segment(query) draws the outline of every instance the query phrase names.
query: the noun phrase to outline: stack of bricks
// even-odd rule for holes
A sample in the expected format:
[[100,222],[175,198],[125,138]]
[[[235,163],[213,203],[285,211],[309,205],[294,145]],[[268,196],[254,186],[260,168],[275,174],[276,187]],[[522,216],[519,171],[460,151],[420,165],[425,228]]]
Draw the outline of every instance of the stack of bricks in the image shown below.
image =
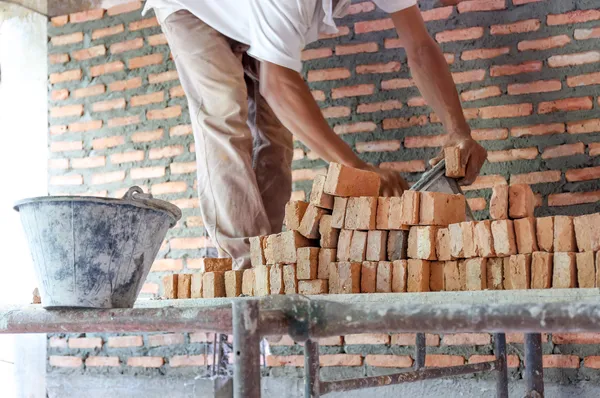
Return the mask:
[[[493,190],[490,209],[491,220],[466,221],[466,202],[464,196],[435,192],[405,191],[401,197],[378,197],[380,182],[377,174],[331,163],[327,175],[316,176],[309,202],[291,201],[286,207],[285,225],[288,231],[275,235],[251,238],[253,270],[246,270],[244,275],[254,279],[254,291],[246,291],[247,295],[292,294],[388,293],[412,292],[593,287],[600,286],[600,272],[596,271],[600,246],[600,215],[534,217],[535,196],[528,184],[498,185]],[[447,151],[448,175],[463,176],[459,161],[451,161],[457,154]]]

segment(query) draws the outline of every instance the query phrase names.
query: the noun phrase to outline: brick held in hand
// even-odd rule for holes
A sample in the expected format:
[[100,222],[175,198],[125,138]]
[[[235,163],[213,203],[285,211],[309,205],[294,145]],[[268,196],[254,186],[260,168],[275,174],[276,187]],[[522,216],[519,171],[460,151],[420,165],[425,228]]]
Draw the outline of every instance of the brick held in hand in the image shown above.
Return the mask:
[[367,232],[355,230],[352,235],[351,243],[350,248],[350,261],[359,262],[365,261],[366,257]]
[[491,220],[483,220],[475,223],[474,229],[477,252],[478,257],[485,257],[483,258],[495,257],[495,252],[493,242],[493,238],[491,228]]
[[352,238],[354,231],[350,230],[341,230],[339,236],[337,251],[336,255],[337,257],[337,261],[350,261],[350,253]]
[[336,262],[336,257],[337,249],[321,248],[319,251],[318,264],[317,279],[329,279],[329,264]]
[[288,295],[293,294],[298,294],[298,289],[297,268],[296,264],[287,264],[283,266],[283,274],[284,294]]
[[576,238],[576,241],[579,252],[596,251],[600,251],[600,213],[595,213],[579,216],[573,218],[574,229]]
[[345,217],[347,206],[348,198],[340,197],[334,197],[334,204],[332,213],[332,217],[331,226],[334,228],[340,229],[344,227]]
[[327,294],[328,290],[328,281],[321,279],[314,280],[304,280],[298,281],[298,293],[302,295],[310,295]]
[[334,197],[328,194],[323,191],[325,185],[326,177],[325,175],[318,175],[314,178],[311,191],[310,198],[310,203],[318,207],[327,209],[331,210],[333,207]]
[[408,267],[407,290],[409,292],[425,292],[429,291],[430,269],[430,261],[418,259],[407,259]]
[[510,256],[508,268],[510,283],[509,289],[517,290],[530,289],[531,273],[531,254],[518,254]]
[[408,257],[413,259],[436,260],[436,249],[437,227],[433,226],[416,226],[411,228],[409,232],[408,251]]
[[408,244],[409,230],[392,230],[388,232],[387,251],[389,261],[403,260],[408,258]]
[[491,226],[494,244],[494,249],[498,257],[506,257],[517,253],[517,249],[515,240],[514,229],[512,220],[496,220],[491,222]]
[[379,196],[380,186],[381,182],[378,174],[374,172],[362,170],[332,162],[329,166],[324,188],[324,192],[331,195],[344,197],[359,196]]
[[299,227],[298,232],[305,237],[311,239],[315,239],[319,238],[319,221],[323,215],[328,214],[326,209],[319,208],[311,204],[309,204],[303,217]]
[[224,272],[232,269],[232,258],[200,258],[201,262],[199,272],[205,273],[206,272]]
[[405,191],[401,197],[391,197],[390,204],[388,224],[390,229],[397,230],[406,229],[407,225],[419,225],[420,201],[420,192],[407,190],[409,191]]
[[378,261],[363,261],[361,269],[361,284],[360,293],[376,293],[377,269]]
[[407,292],[408,265],[407,260],[396,260],[392,262],[392,292]]
[[509,186],[509,217],[515,219],[529,217],[534,217],[535,197],[531,188],[528,184],[515,184]]
[[369,261],[383,261],[387,259],[387,248],[388,232],[381,230],[372,230],[367,232],[367,237],[366,260]]
[[495,185],[492,190],[492,195],[490,200],[489,207],[490,218],[493,220],[502,220],[508,218],[508,207],[509,189],[507,185]]
[[284,294],[283,270],[283,264],[274,264],[269,267],[270,295],[277,295]]
[[254,296],[268,296],[271,290],[270,285],[270,266],[266,265],[260,265],[260,266],[253,268],[254,272]]
[[513,224],[515,233],[515,238],[517,246],[517,250],[519,254],[530,254],[538,250],[536,231],[536,225],[535,218],[531,217],[513,220]]
[[301,221],[308,207],[308,203],[303,201],[291,201],[286,204],[285,209],[284,226],[289,230],[297,230],[300,226]]
[[339,289],[339,293],[343,294],[356,293],[360,293],[360,274],[362,266],[361,262],[339,262],[338,265]]
[[449,228],[438,228],[436,236],[436,256],[438,260],[443,261],[448,261],[452,259],[451,252],[451,246]]
[[445,261],[443,268],[443,291],[461,291],[461,286],[460,273],[458,265],[458,261]]
[[432,261],[430,265],[430,272],[429,291],[444,291],[444,275],[443,270],[445,262],[443,261]]
[[577,286],[576,273],[576,260],[575,253],[571,252],[554,252],[553,265],[552,288],[574,288]]
[[488,258],[486,265],[486,274],[487,280],[486,285],[488,290],[503,290],[503,258],[493,257],[495,258]]
[[242,294],[242,290],[243,276],[244,270],[232,270],[230,271],[226,271],[224,275],[225,283],[225,289],[226,297],[237,297]]
[[164,297],[168,299],[177,299],[178,285],[177,287],[178,281],[178,274],[173,274],[163,277],[162,283],[163,281],[163,287]]
[[347,203],[345,219],[344,225],[345,229],[360,230],[372,230],[376,228],[376,218],[378,197],[349,197]]
[[389,226],[389,214],[391,197],[379,197],[378,200],[377,206],[376,225],[376,229],[381,230],[386,230],[390,229]]
[[299,248],[297,252],[297,278],[301,280],[317,279],[318,264],[318,260],[320,248],[316,247],[305,247],[303,248]]
[[224,271],[216,271],[214,272],[208,272],[204,273],[203,278],[203,298],[210,298],[225,297],[225,292]]
[[552,284],[553,255],[553,253],[544,252],[540,251],[532,252],[531,263],[531,289],[544,289],[551,288]]
[[446,170],[445,174],[447,177],[456,178],[464,177],[466,174],[466,167],[462,164],[461,157],[460,148],[456,146],[444,148],[445,170]]
[[573,252],[577,251],[573,222],[573,217],[569,216],[554,216],[554,252]]
[[191,298],[191,282],[192,274],[178,274],[177,277],[178,278],[177,285],[177,299],[184,299]]
[[310,246],[310,241],[306,238],[296,231],[287,231],[273,235],[266,236],[264,251],[266,262],[268,264],[288,264],[297,262],[297,258],[296,254],[298,248]]
[[595,261],[595,253],[590,251],[586,252],[576,253],[576,257],[577,279],[579,288],[591,288],[595,287],[596,268]]
[[254,274],[254,269],[245,269],[244,271],[243,269],[242,282],[242,294],[246,296],[253,296],[254,294],[254,287],[255,283]]
[[547,217],[536,218],[536,235],[538,247],[539,251],[549,252],[553,252],[554,244],[553,246],[554,238],[554,216],[549,216]]
[[431,225],[446,226],[450,224],[462,222],[466,221],[466,200],[463,194],[450,194],[438,192],[420,192],[419,219],[418,223],[421,225]]
[[332,215],[325,214],[321,218],[319,223],[320,245],[323,248],[337,248],[338,241],[339,237],[339,229],[333,228],[332,225]]
[[471,291],[478,290],[485,290],[487,285],[487,258],[476,257],[476,258],[465,259],[466,283],[466,289]]
[[252,266],[265,265],[266,261],[264,253],[264,249],[266,236],[257,236],[249,238],[250,246],[250,254],[251,262]]

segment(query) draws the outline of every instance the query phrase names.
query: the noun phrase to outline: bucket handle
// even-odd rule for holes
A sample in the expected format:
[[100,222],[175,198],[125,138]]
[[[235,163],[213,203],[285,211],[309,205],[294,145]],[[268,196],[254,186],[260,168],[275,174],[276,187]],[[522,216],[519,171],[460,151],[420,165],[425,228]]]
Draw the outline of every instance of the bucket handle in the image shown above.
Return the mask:
[[153,198],[152,194],[148,193],[144,193],[142,189],[138,186],[133,186],[129,188],[129,189],[125,194],[122,199],[126,200],[147,199],[153,199]]

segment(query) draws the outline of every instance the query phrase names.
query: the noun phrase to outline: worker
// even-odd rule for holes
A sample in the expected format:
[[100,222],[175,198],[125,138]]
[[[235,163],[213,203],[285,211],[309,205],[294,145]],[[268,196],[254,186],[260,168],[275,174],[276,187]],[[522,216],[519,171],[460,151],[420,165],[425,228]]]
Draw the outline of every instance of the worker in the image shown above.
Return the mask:
[[[317,40],[320,33],[337,33],[334,18],[343,16],[351,0],[147,0],[143,13],[153,8],[167,39],[187,101],[195,140],[200,207],[205,227],[220,256],[233,257],[235,270],[249,267],[249,237],[281,232],[285,204],[291,196],[293,143],[292,134],[322,159],[378,173],[382,181],[382,196],[400,195],[407,185],[397,172],[378,168],[361,160],[327,123],[301,74],[301,53],[305,45]],[[471,136],[454,83],[441,50],[428,33],[415,0],[374,0],[378,7],[389,13],[405,50],[414,80],[426,101],[440,118],[447,133],[446,145],[458,145],[467,171],[462,183],[472,183],[486,158],[486,151]]]

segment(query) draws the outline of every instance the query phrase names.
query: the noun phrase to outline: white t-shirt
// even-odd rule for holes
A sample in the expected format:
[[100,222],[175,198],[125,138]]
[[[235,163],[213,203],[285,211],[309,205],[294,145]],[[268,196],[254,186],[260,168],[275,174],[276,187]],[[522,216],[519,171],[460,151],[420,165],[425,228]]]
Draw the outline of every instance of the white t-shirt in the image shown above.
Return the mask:
[[[148,9],[153,9],[161,23],[174,12],[184,9],[189,11],[207,24],[226,36],[250,46],[248,53],[253,57],[280,65],[297,71],[301,71],[301,53],[306,45],[318,39],[319,33],[336,33],[338,30],[333,18],[345,16],[351,0],[339,0],[334,10],[333,6],[334,0],[147,0],[143,12],[144,15]],[[392,13],[415,5],[417,0],[372,0],[385,12]]]

